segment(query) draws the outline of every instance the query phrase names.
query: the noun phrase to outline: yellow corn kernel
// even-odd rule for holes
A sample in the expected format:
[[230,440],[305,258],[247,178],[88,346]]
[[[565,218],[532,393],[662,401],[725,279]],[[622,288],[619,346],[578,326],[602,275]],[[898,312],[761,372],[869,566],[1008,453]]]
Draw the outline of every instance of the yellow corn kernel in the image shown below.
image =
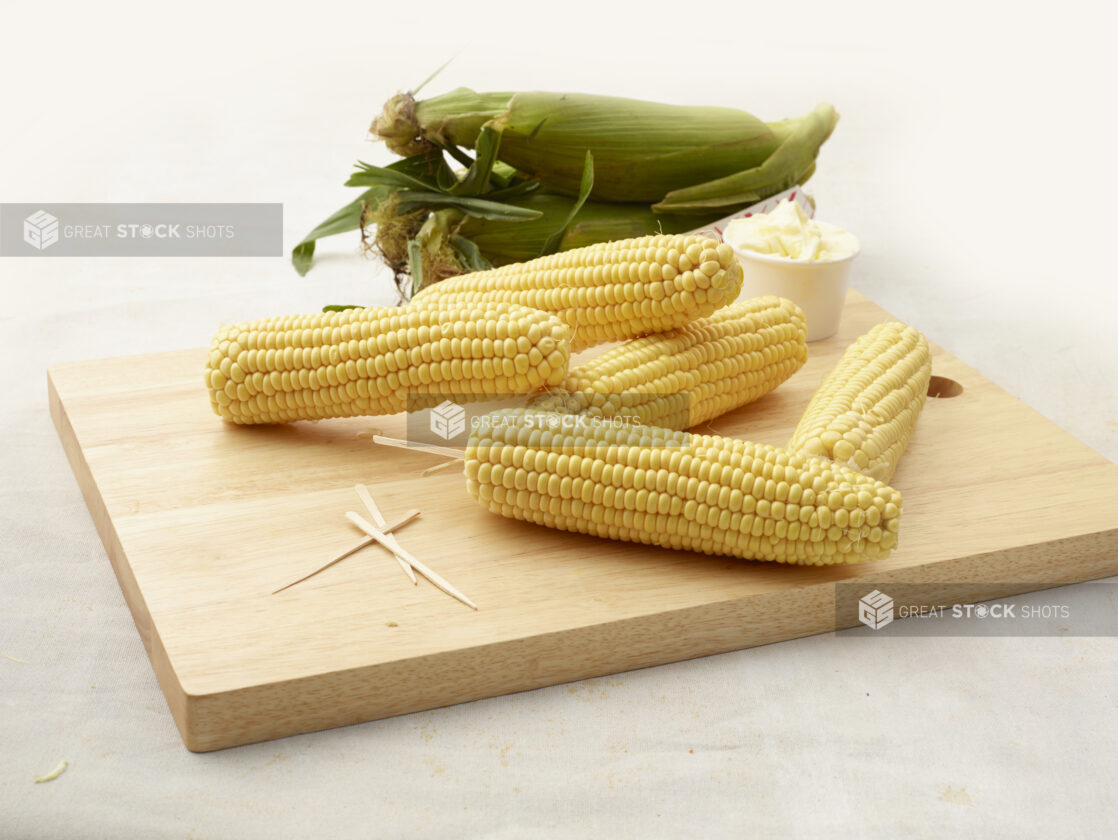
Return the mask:
[[[895,546],[901,507],[901,494],[881,482],[834,462],[766,445],[647,426],[617,425],[590,418],[542,412],[530,408],[503,410],[486,415],[471,433],[464,460],[468,492],[493,513],[550,527],[612,539],[739,558],[797,564],[825,565],[881,559]],[[878,515],[875,525],[861,507],[864,498]],[[778,494],[801,499],[797,507],[775,499]]]
[[561,389],[535,400],[534,405],[543,410],[614,418],[620,416],[649,425],[681,430],[698,425],[756,400],[786,380],[803,365],[807,357],[806,328],[803,312],[795,303],[778,297],[764,297],[738,302],[677,329],[632,340],[611,349],[584,364],[572,368]]
[[882,481],[889,481],[914,430],[917,418],[925,402],[931,373],[931,359],[928,343],[918,330],[897,322],[886,322],[876,326],[852,343],[835,367],[829,372],[812,398],[788,445],[789,449],[809,454],[828,457]]
[[[514,304],[493,301],[455,304],[417,303],[402,307],[353,309],[240,323],[222,328],[212,340],[205,377],[215,414],[238,424],[285,423],[290,421],[396,413],[436,404],[446,398],[526,394],[561,383],[566,375],[570,349],[570,329],[553,315]],[[498,341],[491,337],[504,334],[511,341]]]
[[[415,301],[475,302],[496,301],[516,303],[553,313],[573,329],[572,350],[578,350],[604,342],[626,340],[648,334],[667,331],[708,316],[737,297],[742,281],[742,270],[731,249],[711,239],[693,235],[659,235],[592,245],[494,269],[449,278],[424,288],[415,297]],[[693,267],[689,254],[694,254],[701,264]]]

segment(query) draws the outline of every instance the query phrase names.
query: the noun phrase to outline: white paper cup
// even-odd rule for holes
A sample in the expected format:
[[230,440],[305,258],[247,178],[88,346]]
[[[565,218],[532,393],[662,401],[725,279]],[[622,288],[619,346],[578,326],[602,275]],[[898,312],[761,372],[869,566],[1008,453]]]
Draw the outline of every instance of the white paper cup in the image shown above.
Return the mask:
[[858,252],[839,260],[816,262],[798,261],[751,251],[734,249],[743,269],[743,284],[738,300],[761,296],[774,295],[791,300],[802,308],[805,314],[808,342],[828,338],[837,331],[842,315],[852,263]]

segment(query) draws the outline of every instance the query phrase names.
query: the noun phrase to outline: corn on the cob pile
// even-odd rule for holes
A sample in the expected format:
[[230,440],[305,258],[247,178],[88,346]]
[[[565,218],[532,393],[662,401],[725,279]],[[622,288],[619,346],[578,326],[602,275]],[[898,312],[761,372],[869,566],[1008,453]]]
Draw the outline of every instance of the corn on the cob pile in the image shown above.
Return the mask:
[[462,275],[429,286],[417,294],[414,301],[455,303],[504,301],[553,313],[573,328],[572,349],[577,350],[607,341],[617,341],[673,329],[708,315],[734,299],[741,288],[742,270],[730,246],[702,236],[660,235],[593,245],[495,269]]
[[[293,249],[293,261],[300,274],[309,270],[317,239],[365,227],[371,217],[376,221],[375,243],[403,289],[415,289],[452,275],[619,237],[693,230],[810,179],[817,156],[839,120],[834,108],[824,103],[801,117],[766,123],[744,111],[729,108],[682,106],[613,97],[557,92],[478,92],[463,88],[421,100],[411,92],[391,97],[370,128],[401,159],[383,168],[362,164],[347,183],[367,190],[316,227]],[[447,162],[447,154],[467,167],[455,172]],[[472,162],[460,147],[474,150]]]
[[790,449],[813,455],[822,455],[883,481],[889,481],[913,432],[917,418],[925,402],[931,371],[930,351],[927,342],[918,330],[897,322],[887,322],[878,325],[856,340],[826,377],[810,402],[788,445]]
[[614,426],[580,418],[517,409],[494,412],[472,431],[466,452],[465,471],[469,493],[494,513],[555,528],[613,539],[747,559],[817,565],[857,562],[885,557],[896,544],[902,498],[897,491],[850,468],[822,459],[767,446],[715,436],[696,435],[653,427]]
[[513,304],[490,301],[359,309],[267,319],[223,327],[212,341],[205,377],[215,413],[238,424],[280,423],[302,420],[395,413],[409,409],[409,397],[434,394],[472,396],[525,394],[563,382],[568,366],[570,329],[553,315]]
[[670,331],[635,339],[609,350],[584,364],[572,368],[561,388],[532,402],[537,409],[596,416],[637,418],[643,424],[680,430],[690,428],[760,398],[797,372],[807,359],[806,326],[802,310],[789,300],[771,296],[742,301],[720,309],[712,315]]

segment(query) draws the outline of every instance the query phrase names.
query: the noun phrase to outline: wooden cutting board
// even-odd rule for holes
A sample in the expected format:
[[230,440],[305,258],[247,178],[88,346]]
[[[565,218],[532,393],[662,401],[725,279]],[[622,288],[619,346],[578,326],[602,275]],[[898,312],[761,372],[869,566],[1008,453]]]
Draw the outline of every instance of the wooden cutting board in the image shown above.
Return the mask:
[[[227,426],[211,413],[202,378],[204,351],[194,350],[62,365],[48,371],[51,414],[187,748],[205,751],[835,630],[834,594],[836,581],[938,582],[937,598],[951,604],[952,588],[983,582],[988,598],[1118,574],[1118,468],[936,346],[933,391],[893,483],[905,496],[900,548],[884,563],[821,569],[732,561],[557,532],[492,516],[467,496],[459,467],[423,476],[438,457],[373,445],[373,433],[403,437],[404,418],[396,416],[253,428]],[[715,432],[776,444],[785,443],[815,388],[850,340],[890,315],[852,291],[838,336],[810,345],[811,361],[776,392],[711,424]],[[352,487],[366,482],[389,520],[416,506],[423,515],[398,533],[403,545],[467,593],[481,608],[473,612],[424,581],[413,587],[390,555],[374,545],[308,581],[274,596],[270,592],[306,573],[361,538],[343,515],[361,509]]]

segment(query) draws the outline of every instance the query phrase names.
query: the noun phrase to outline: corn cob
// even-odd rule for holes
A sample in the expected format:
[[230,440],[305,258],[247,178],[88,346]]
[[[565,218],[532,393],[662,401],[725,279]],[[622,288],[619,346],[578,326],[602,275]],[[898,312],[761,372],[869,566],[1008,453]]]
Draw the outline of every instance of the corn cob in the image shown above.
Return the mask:
[[223,418],[239,424],[276,423],[323,418],[395,413],[426,404],[428,395],[469,396],[526,394],[561,382],[567,373],[570,329],[553,316],[513,304],[490,302],[359,309],[267,319],[224,327],[213,338],[205,377],[214,411]]
[[642,424],[685,430],[760,398],[797,372],[807,359],[806,328],[803,311],[789,300],[771,296],[742,301],[720,309],[712,315],[668,332],[638,338],[608,350],[585,364],[572,368],[561,388],[533,402],[538,409],[595,416],[637,418]]
[[[768,170],[785,170],[787,162],[797,162],[799,174],[805,175],[838,118],[832,107],[825,104],[803,117],[768,123],[740,109],[706,106],[684,106],[589,94],[545,92],[479,92],[462,88],[421,101],[408,92],[391,97],[370,128],[396,154],[408,156],[447,146],[475,147],[484,126],[500,132],[499,159],[517,170],[538,177],[546,188],[570,195],[578,195],[585,154],[590,149],[595,160],[592,198],[614,202],[657,202],[671,192],[742,173],[751,195],[762,191],[754,202],[780,191],[762,192],[773,180]],[[805,131],[804,124],[826,124],[825,133]],[[765,168],[764,164],[779,152],[786,161]]]
[[716,436],[697,435],[654,427],[615,426],[591,419],[514,409],[490,413],[472,431],[464,459],[468,493],[494,513],[559,529],[612,539],[746,559],[816,565],[857,562],[885,557],[896,544],[901,508],[901,494],[882,483],[837,463],[773,447]]
[[[525,220],[487,219],[470,216],[455,210],[443,211],[455,218],[452,227],[462,236],[476,244],[483,256],[494,266],[533,259],[541,254],[549,237],[564,224],[574,204],[574,198],[541,190],[537,190],[515,200],[516,206],[542,212],[540,218]],[[580,209],[561,240],[558,250],[564,251],[607,241],[639,237],[657,233],[678,234],[701,228],[722,218],[726,213],[719,210],[704,216],[656,214],[646,204],[618,204],[589,200]]]
[[457,303],[491,301],[515,303],[553,313],[574,329],[571,349],[576,350],[607,341],[625,340],[646,334],[666,331],[706,316],[733,300],[741,289],[742,270],[729,246],[701,236],[660,235],[593,245],[495,269],[457,276],[426,287],[415,296],[414,301]]
[[918,330],[895,321],[877,325],[855,341],[825,378],[811,400],[788,445],[790,449],[808,454],[825,456],[882,481],[889,481],[913,432],[917,418],[925,402],[931,371],[930,349],[927,342]]

